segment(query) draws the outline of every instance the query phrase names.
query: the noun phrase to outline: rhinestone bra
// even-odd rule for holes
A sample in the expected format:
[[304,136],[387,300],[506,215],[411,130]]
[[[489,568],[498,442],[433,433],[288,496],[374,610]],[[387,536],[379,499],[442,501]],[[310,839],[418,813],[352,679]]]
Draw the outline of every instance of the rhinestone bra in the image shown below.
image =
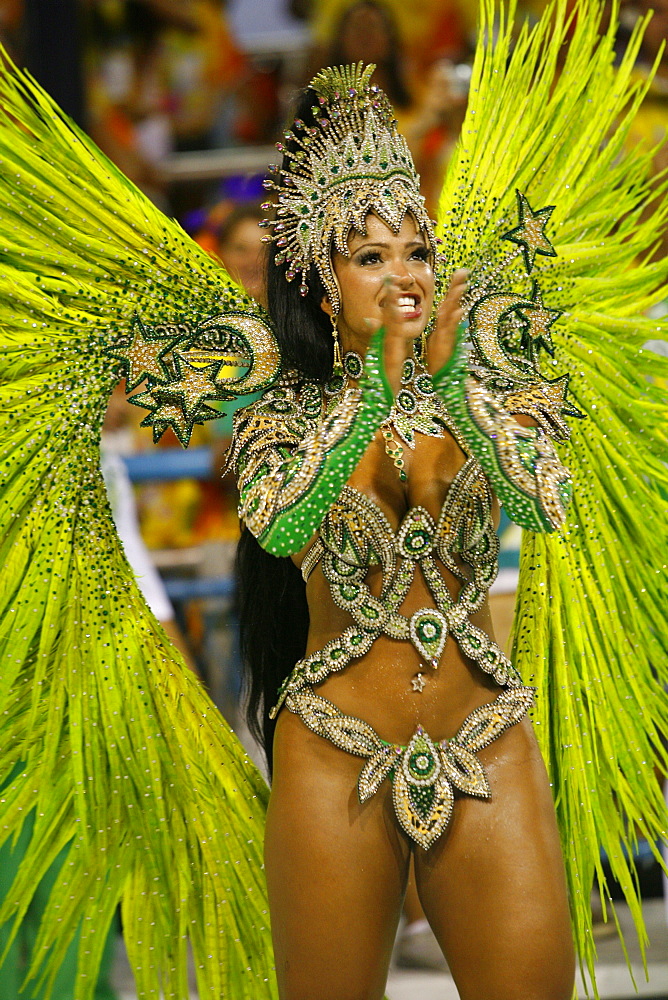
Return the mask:
[[[470,616],[480,609],[497,572],[498,540],[492,521],[492,493],[479,461],[470,455],[452,481],[437,522],[422,505],[408,509],[395,533],[383,510],[371,499],[348,484],[325,516],[318,537],[303,560],[302,573],[306,580],[319,563],[336,605],[349,613],[354,622],[320,650],[299,661],[279,691],[279,699],[271,714],[274,718],[287,695],[309,685],[317,684],[367,653],[380,635],[410,642],[429,667],[436,668],[449,633],[463,652],[502,687],[518,687],[522,681],[512,664],[492,639],[470,621]],[[422,608],[408,617],[399,612],[419,565],[435,606]],[[380,565],[383,575],[380,597],[374,597],[365,581],[369,566]],[[458,596],[452,597],[437,565],[437,557],[461,584]]]

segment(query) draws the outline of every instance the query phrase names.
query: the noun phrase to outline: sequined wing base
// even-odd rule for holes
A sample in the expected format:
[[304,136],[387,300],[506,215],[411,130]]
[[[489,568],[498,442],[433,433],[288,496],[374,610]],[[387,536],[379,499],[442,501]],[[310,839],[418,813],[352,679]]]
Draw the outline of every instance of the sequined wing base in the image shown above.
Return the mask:
[[140,997],[188,997],[186,949],[190,939],[201,997],[269,997],[275,992],[262,860],[262,834],[267,792],[263,780],[145,605],[116,535],[99,467],[99,432],[108,397],[123,367],[132,386],[146,380],[155,427],[172,426],[186,441],[192,420],[207,415],[207,400],[229,391],[221,368],[227,357],[246,356],[249,381],[267,381],[275,367],[275,347],[259,313],[224,272],[139,193],[27,77],[4,62],[0,71],[0,345],[0,654],[2,658],[0,752],[0,841],[12,839],[32,813],[35,832],[0,915],[18,928],[40,878],[63,847],[67,854],[47,907],[28,977],[50,984],[77,927],[82,927],[76,997],[92,998],[103,943],[116,905],[121,902],[127,945]]
[[[614,52],[617,5],[609,29],[598,0],[553,1],[536,26],[514,27],[515,4],[483,0],[481,34],[495,42],[478,46],[466,121],[441,194],[439,229],[449,267],[469,266],[472,273],[471,301],[480,301],[503,288],[535,305],[538,283],[541,331],[516,309],[504,325],[509,344],[535,330],[543,375],[558,390],[557,380],[569,375],[572,403],[587,419],[573,421],[571,439],[557,444],[558,455],[571,472],[573,497],[564,533],[524,535],[513,657],[525,681],[538,687],[534,719],[553,783],[567,867],[578,952],[593,981],[594,950],[589,895],[595,875],[605,890],[599,852],[603,846],[632,911],[641,941],[646,942],[637,884],[628,857],[639,834],[653,844],[665,833],[668,819],[653,766],[666,770],[668,627],[662,608],[665,597],[667,442],[666,362],[641,348],[647,339],[668,339],[666,323],[647,319],[643,311],[665,296],[666,260],[651,263],[651,254],[668,220],[665,176],[650,182],[653,149],[624,146],[628,129],[645,87],[632,73],[643,25],[639,24],[621,61]],[[518,189],[526,202],[517,221]]]

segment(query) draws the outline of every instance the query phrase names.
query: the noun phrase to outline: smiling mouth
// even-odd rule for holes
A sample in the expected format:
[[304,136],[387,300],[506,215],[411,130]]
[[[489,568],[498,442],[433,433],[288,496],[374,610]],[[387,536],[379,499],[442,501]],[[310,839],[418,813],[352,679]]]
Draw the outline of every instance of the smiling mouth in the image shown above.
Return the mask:
[[419,298],[414,295],[403,295],[398,298],[398,306],[402,313],[406,315],[412,315],[419,311]]

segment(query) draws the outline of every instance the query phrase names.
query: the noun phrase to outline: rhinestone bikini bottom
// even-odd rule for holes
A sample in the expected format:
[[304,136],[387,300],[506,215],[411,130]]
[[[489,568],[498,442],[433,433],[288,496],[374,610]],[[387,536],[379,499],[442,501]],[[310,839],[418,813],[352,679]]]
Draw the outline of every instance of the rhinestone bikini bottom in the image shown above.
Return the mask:
[[484,768],[475,755],[523,717],[533,703],[534,689],[522,686],[506,689],[493,701],[479,707],[469,714],[454,737],[434,742],[420,725],[407,746],[392,744],[381,739],[370,725],[357,718],[343,714],[332,702],[316,694],[308,685],[287,695],[284,706],[299,716],[308,728],[347,752],[367,759],[358,778],[359,802],[364,803],[375,793],[386,778],[392,782],[394,806],[398,822],[411,839],[426,850],[445,831],[452,814],[455,790],[484,800],[492,796]]

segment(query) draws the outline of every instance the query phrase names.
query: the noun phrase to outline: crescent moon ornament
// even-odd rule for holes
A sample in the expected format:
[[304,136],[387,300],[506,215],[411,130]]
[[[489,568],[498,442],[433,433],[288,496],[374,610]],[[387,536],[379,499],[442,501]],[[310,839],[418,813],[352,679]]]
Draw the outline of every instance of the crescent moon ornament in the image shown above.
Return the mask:
[[231,399],[265,389],[275,381],[280,371],[280,356],[277,343],[271,330],[262,319],[242,313],[224,315],[222,327],[236,338],[239,348],[235,362],[235,367],[246,367],[246,372],[229,374],[225,370],[230,361],[226,361],[216,377],[216,385],[225,393],[230,393],[225,398]]
[[522,308],[529,309],[535,307],[533,302],[515,294],[493,293],[483,297],[472,308],[469,315],[469,334],[482,361],[499,373],[507,376],[514,381],[520,379],[525,380],[530,373],[530,362],[511,358],[501,344],[499,337],[499,325],[506,317]]
[[206,403],[234,399],[266,388],[274,382],[280,372],[280,356],[277,343],[267,322],[257,313],[229,310],[192,323],[184,322],[152,324],[135,314],[129,331],[107,350],[107,354],[122,366],[130,392],[144,382],[146,389],[129,398],[129,402],[150,411],[141,424],[153,428],[154,440],[158,440],[167,427],[171,427],[184,447],[188,445],[194,424],[221,417],[221,413]]

